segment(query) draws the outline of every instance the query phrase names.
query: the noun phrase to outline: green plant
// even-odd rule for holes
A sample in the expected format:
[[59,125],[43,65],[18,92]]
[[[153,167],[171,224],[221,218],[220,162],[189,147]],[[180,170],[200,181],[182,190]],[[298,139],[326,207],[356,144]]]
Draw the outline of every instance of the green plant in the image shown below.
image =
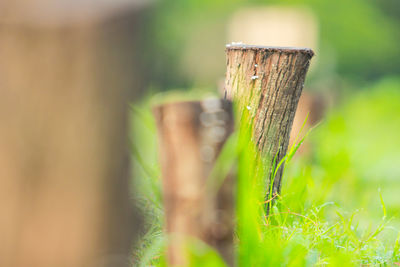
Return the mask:
[[[245,131],[234,134],[224,147],[213,174],[229,171],[232,166],[237,166],[237,223],[236,236],[237,262],[239,266],[389,266],[399,265],[400,257],[398,207],[398,199],[391,195],[391,188],[398,189],[399,183],[396,174],[398,170],[389,167],[400,159],[398,148],[392,146],[398,142],[397,134],[400,130],[398,122],[400,106],[400,82],[395,79],[387,79],[358,94],[350,95],[348,101],[329,113],[324,122],[304,138],[296,141],[284,159],[285,165],[282,193],[275,197],[275,204],[265,198],[265,174],[256,155],[256,150],[249,142],[250,133]],[[147,104],[134,108],[134,129],[141,129],[147,124],[146,133],[137,133],[143,141],[134,143],[141,146],[133,151],[137,178],[138,182],[145,186],[138,192],[143,202],[144,212],[148,214],[147,229],[135,254],[141,266],[164,266],[165,235],[161,233],[163,218],[158,166],[154,144],[155,134]],[[216,252],[201,242],[196,241],[188,248],[192,255],[191,266],[224,266]],[[299,147],[306,140],[314,150],[311,156],[294,155]],[[270,214],[265,216],[265,201],[270,207]],[[283,161],[276,164],[278,168]]]

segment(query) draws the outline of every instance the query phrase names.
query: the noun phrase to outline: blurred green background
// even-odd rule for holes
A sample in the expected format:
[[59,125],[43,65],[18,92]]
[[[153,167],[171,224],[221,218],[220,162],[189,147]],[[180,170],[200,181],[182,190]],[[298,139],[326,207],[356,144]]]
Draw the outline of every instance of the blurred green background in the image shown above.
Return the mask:
[[[317,54],[312,61],[304,92],[320,101],[320,109],[306,108],[310,115],[317,118],[311,123],[318,124],[307,138],[305,151],[300,151],[285,170],[282,195],[288,199],[293,197],[296,203],[292,208],[299,211],[328,203],[323,215],[326,220],[333,222],[340,219],[336,212],[343,214],[354,214],[355,231],[360,233],[378,225],[383,216],[381,196],[385,204],[387,219],[392,218],[380,236],[383,259],[390,251],[385,247],[394,244],[400,228],[400,37],[400,0],[273,0],[269,1],[217,0],[166,0],[155,2],[153,8],[144,14],[145,24],[141,35],[143,64],[149,82],[145,99],[132,105],[132,134],[135,141],[133,152],[137,187],[141,188],[142,208],[150,220],[144,240],[154,240],[159,234],[160,225],[154,222],[163,220],[154,124],[150,112],[150,96],[162,91],[178,90],[187,95],[217,95],[223,86],[225,67],[225,43],[247,41],[231,38],[242,33],[232,34],[232,26],[244,25],[243,36],[247,36],[246,22],[237,14],[256,12],[254,17],[261,18],[260,22],[253,22],[252,32],[268,33],[268,17],[264,22],[261,10],[265,12],[265,17],[274,12],[298,11],[308,20],[299,35],[311,36],[313,40],[300,40],[299,43],[309,43]],[[253,43],[260,45],[278,45],[275,43]]]
[[[343,80],[355,82],[354,88],[359,88],[364,85],[388,75],[398,75],[400,71],[400,51],[399,47],[400,37],[400,4],[398,0],[338,0],[334,1],[314,0],[272,0],[268,1],[244,0],[166,0],[156,2],[153,9],[146,14],[147,25],[143,32],[143,41],[145,45],[145,52],[149,73],[153,87],[163,89],[210,85],[214,85],[219,77],[224,75],[225,60],[223,50],[225,44],[233,41],[237,42],[242,40],[231,40],[229,34],[229,25],[235,13],[247,8],[286,7],[308,9],[315,18],[317,26],[317,41],[318,49],[311,47],[317,51],[318,70],[308,79],[309,83],[315,79],[327,79],[339,76],[339,83]],[[267,45],[277,45],[273,43]]]

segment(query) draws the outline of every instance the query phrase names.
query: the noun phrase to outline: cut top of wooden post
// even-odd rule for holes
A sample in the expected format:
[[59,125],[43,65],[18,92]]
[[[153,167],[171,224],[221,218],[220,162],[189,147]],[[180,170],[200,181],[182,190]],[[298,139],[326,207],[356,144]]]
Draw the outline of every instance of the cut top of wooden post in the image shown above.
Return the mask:
[[[239,43],[234,43],[226,45],[227,67],[225,86],[225,97],[238,103],[239,114],[247,113],[248,123],[253,128],[253,140],[263,155],[269,162],[267,166],[271,181],[273,173],[272,166],[279,163],[286,154],[289,140],[289,136],[298,102],[304,83],[309,64],[314,52],[308,48],[273,47],[246,45]],[[273,190],[279,193],[283,164],[274,177]]]
[[231,44],[227,44],[226,46],[226,50],[243,50],[250,51],[248,50],[257,51],[269,52],[290,53],[300,53],[307,54],[311,57],[315,55],[312,49],[303,47],[281,47],[267,46],[247,45],[249,44],[235,43],[234,42]]

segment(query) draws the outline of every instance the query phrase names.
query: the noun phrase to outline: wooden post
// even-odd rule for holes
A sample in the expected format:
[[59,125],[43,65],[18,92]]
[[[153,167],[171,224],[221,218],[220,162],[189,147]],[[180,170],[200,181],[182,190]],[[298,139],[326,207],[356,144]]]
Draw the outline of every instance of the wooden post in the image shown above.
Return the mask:
[[0,245],[0,266],[19,267],[72,267],[129,266],[131,251],[132,237],[136,227],[129,189],[129,164],[127,138],[128,101],[137,89],[136,85],[140,76],[135,70],[135,30],[137,26],[137,7],[124,1],[93,1],[13,0],[0,2]]
[[[245,122],[252,126],[253,134],[253,140],[259,149],[266,163],[266,172],[269,178],[267,182],[269,189],[273,172],[274,160],[277,165],[286,154],[288,146],[290,133],[299,98],[301,94],[305,78],[313,52],[310,48],[280,48],[243,45],[237,45],[227,45],[226,51],[227,57],[227,70],[225,84],[225,95],[227,99],[233,100],[238,103],[239,114],[247,113],[249,120]],[[282,165],[277,171],[273,184],[273,195],[280,192],[281,181],[284,165]],[[266,190],[268,199],[274,196],[269,196],[269,190]]]
[[211,99],[200,102],[180,102],[165,104],[154,108],[154,113],[158,129],[160,156],[163,178],[163,184],[164,202],[166,214],[166,230],[169,235],[168,262],[174,266],[187,266],[188,260],[185,255],[185,246],[188,236],[199,238],[217,249],[228,264],[233,265],[233,223],[234,219],[233,178],[227,178],[215,194],[213,192],[214,188],[206,185],[210,185],[209,175],[222,146],[233,129],[232,107],[229,101],[217,99]]

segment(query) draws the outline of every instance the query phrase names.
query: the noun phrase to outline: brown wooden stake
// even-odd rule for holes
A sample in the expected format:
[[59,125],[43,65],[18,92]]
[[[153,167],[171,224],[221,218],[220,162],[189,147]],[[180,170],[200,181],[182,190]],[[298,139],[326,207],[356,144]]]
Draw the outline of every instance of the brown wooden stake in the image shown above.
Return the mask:
[[209,176],[221,149],[227,138],[231,133],[233,129],[232,107],[230,101],[217,99],[211,99],[200,102],[179,102],[160,105],[153,109],[158,129],[160,156],[163,178],[164,203],[166,214],[166,230],[169,235],[168,262],[173,266],[187,266],[188,260],[185,255],[185,246],[189,236],[201,239],[218,250],[228,264],[233,265],[233,227],[234,215],[233,177],[226,178],[217,193],[214,193],[215,188],[208,186],[214,182],[209,180]]
[[[233,100],[238,103],[239,114],[248,113],[242,118],[248,118],[247,122],[253,129],[253,140],[259,149],[266,163],[268,177],[266,194],[268,199],[272,197],[269,193],[274,163],[277,165],[287,153],[290,133],[299,98],[301,94],[310,61],[314,53],[311,49],[303,48],[280,48],[243,45],[227,45],[226,51],[227,57],[227,70],[225,84],[225,95],[227,99]],[[280,192],[281,182],[284,165],[281,165],[273,179],[273,195]]]
[[51,0],[12,0],[0,2],[0,228],[0,266],[17,267],[71,267],[130,266],[132,238],[137,226],[134,221],[129,182],[129,156],[127,140],[128,102],[141,75],[133,69],[136,64],[134,42],[138,6],[123,1]]

